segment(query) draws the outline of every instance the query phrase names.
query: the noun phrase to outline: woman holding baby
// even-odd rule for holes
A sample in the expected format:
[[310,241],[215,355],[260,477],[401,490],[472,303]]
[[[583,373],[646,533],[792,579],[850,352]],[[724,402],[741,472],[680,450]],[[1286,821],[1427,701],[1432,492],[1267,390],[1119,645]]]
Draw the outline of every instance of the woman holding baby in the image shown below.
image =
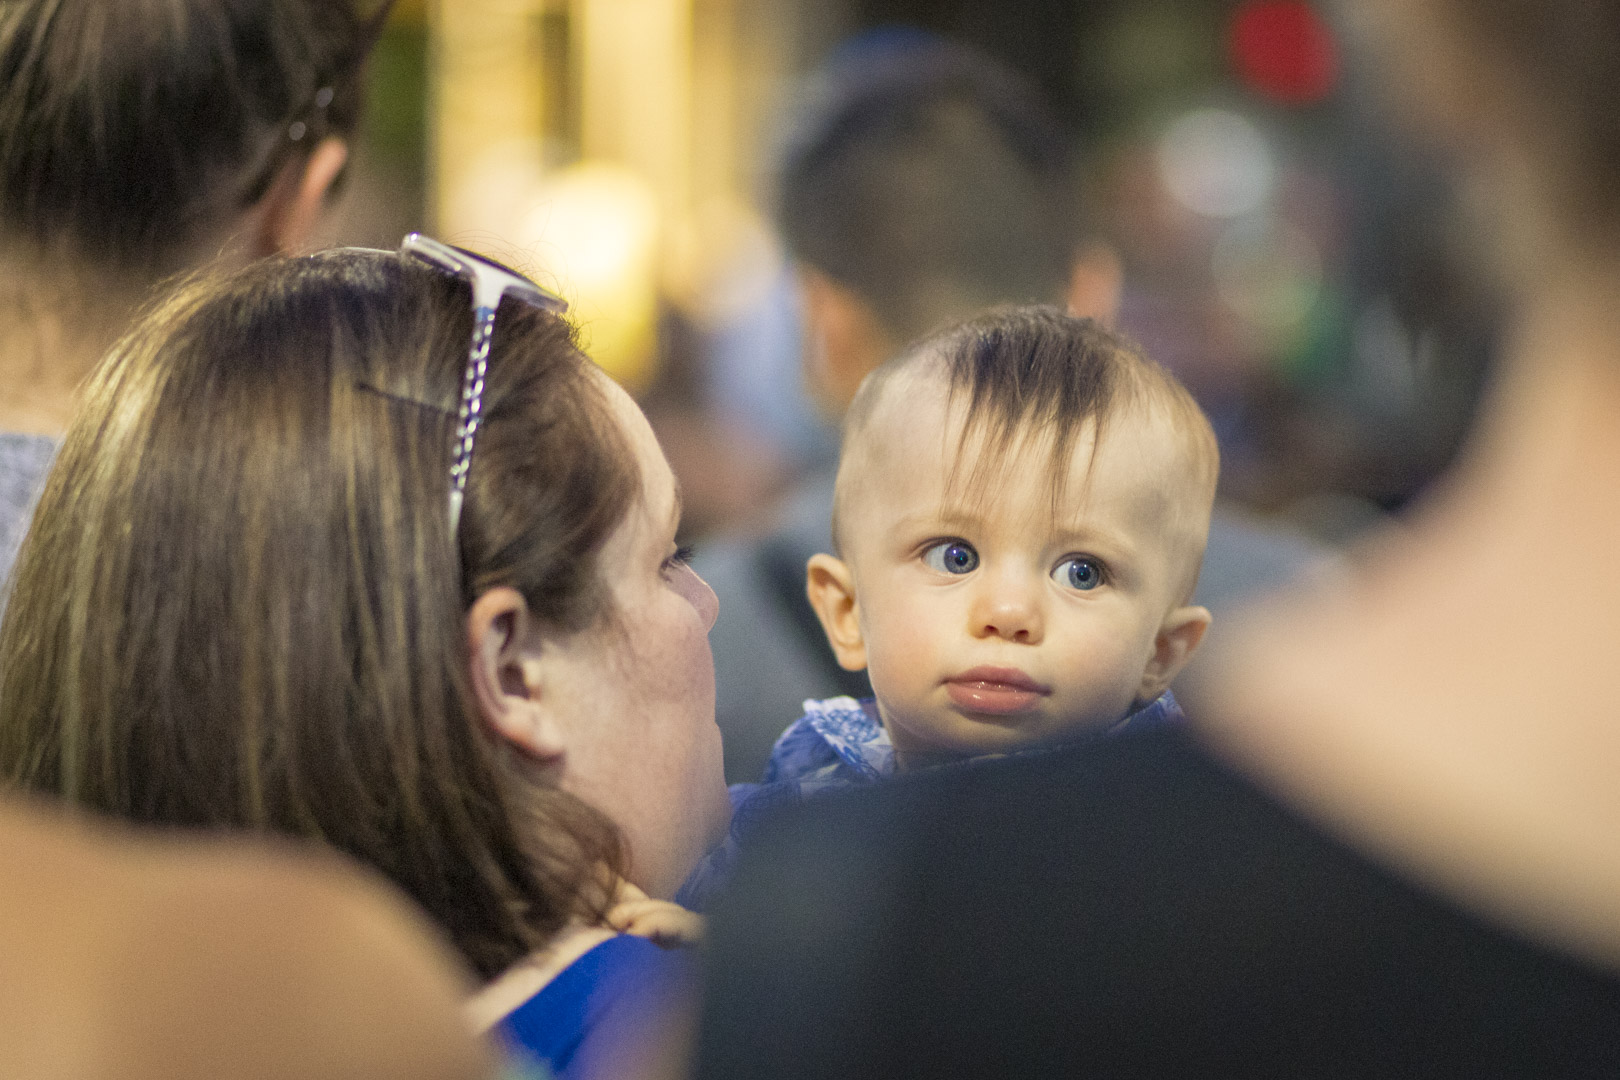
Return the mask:
[[640,410],[579,351],[558,300],[498,265],[413,235],[399,252],[351,250],[266,262],[182,287],[126,336],[87,386],[21,553],[0,637],[0,773],[8,784],[142,823],[289,834],[333,845],[387,875],[434,918],[486,986],[472,1010],[565,1077],[634,1072],[657,1045],[690,979],[687,958],[617,927],[680,936],[654,898],[671,896],[728,820],[707,636],[716,602],[673,545],[681,509],[671,473]]
[[[0,784],[135,822],[320,840],[382,873],[426,911],[483,986],[471,1013],[564,1076],[637,1069],[690,976],[688,957],[617,929],[673,939],[692,932],[665,904],[727,818],[707,640],[715,599],[673,550],[679,509],[670,473],[639,411],[578,349],[557,300],[503,269],[421,239],[399,252],[356,251],[243,266],[255,258],[305,246],[344,167],[360,104],[362,65],[391,5],[298,0],[27,0],[0,11],[0,266],[5,272],[0,389],[0,578],[52,455],[57,459],[5,595],[0,640]],[[144,307],[156,281],[208,262],[211,268],[153,307],[99,368],[94,363]]]

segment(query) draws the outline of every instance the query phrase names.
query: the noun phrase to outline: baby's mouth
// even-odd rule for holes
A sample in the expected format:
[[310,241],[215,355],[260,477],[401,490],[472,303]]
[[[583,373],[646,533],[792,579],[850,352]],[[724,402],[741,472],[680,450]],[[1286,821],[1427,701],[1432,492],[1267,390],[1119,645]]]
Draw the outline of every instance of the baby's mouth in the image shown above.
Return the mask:
[[1051,688],[1036,681],[1018,669],[982,666],[965,671],[945,680],[946,692],[957,707],[969,712],[997,715],[1014,714],[1032,709],[1051,693]]

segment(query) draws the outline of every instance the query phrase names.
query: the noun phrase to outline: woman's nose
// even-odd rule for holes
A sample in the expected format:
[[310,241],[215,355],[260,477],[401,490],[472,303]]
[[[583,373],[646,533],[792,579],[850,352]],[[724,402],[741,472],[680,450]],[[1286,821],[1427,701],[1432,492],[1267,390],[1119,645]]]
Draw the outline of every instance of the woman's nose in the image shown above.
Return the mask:
[[1038,644],[1044,636],[1044,617],[1039,587],[1014,575],[985,575],[976,593],[970,615],[973,636],[981,638],[997,637],[1022,644]]
[[712,629],[718,614],[718,598],[711,586],[694,571],[687,568],[694,586],[692,598],[692,602],[699,614],[706,631]]

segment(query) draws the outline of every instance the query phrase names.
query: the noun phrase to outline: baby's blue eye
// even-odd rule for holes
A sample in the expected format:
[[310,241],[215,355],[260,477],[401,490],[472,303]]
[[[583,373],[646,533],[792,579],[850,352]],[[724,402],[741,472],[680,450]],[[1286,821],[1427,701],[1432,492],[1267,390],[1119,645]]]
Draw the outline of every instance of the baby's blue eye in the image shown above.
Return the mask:
[[1061,562],[1054,570],[1052,576],[1059,584],[1081,591],[1093,590],[1103,583],[1104,575],[1102,565],[1095,560],[1085,557],[1071,557]]
[[928,567],[937,571],[957,575],[966,574],[976,569],[979,564],[979,556],[972,546],[960,540],[954,540],[934,544],[923,553],[923,561]]

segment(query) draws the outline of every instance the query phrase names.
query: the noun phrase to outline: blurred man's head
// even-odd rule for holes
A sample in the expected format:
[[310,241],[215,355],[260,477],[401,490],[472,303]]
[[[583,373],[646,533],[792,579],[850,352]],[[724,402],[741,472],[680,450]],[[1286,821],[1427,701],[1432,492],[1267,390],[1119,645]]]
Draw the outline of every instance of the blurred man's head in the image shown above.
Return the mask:
[[1078,314],[1110,320],[1117,302],[1119,267],[1110,250],[1088,242],[1069,137],[1033,88],[1011,71],[977,52],[916,32],[890,30],[866,35],[843,46],[817,75],[780,162],[778,214],[783,235],[800,268],[806,319],[806,363],[812,389],[831,413],[842,414],[865,375],[907,342],[996,304],[1037,302],[1065,304]]

